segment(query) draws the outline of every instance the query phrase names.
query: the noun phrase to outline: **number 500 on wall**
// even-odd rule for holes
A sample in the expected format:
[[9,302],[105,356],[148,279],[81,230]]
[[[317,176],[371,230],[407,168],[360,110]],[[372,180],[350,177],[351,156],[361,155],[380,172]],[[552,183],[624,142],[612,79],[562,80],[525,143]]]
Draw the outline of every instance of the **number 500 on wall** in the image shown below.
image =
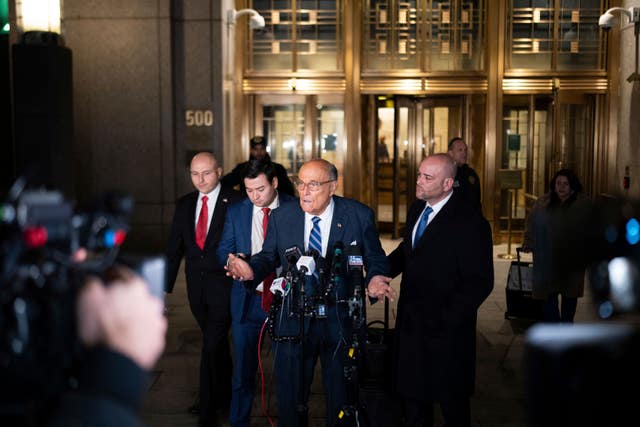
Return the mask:
[[213,126],[213,112],[210,110],[185,110],[185,123],[187,127],[192,127]]

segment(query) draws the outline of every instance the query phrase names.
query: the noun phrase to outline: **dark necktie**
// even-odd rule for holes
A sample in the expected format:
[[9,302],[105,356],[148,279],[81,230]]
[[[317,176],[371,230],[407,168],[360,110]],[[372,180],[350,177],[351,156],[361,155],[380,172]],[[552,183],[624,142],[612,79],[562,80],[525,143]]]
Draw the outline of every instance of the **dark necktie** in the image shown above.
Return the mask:
[[419,221],[418,227],[415,234],[413,244],[413,248],[415,248],[416,244],[419,240],[423,234],[426,228],[428,222],[429,216],[434,210],[428,205],[423,212],[421,217]]
[[196,231],[195,235],[196,239],[196,243],[200,249],[204,248],[207,232],[208,212],[208,208],[207,203],[208,197],[203,195],[202,199],[202,205],[198,219],[196,227]]
[[[274,279],[274,273],[272,272],[265,278],[263,282],[262,304],[262,309],[266,312],[268,312],[273,298],[273,295],[270,290],[270,287]],[[267,231],[269,218],[270,208],[266,207],[262,207],[263,215],[263,220],[262,224],[263,232],[263,236],[266,240],[266,235]]]

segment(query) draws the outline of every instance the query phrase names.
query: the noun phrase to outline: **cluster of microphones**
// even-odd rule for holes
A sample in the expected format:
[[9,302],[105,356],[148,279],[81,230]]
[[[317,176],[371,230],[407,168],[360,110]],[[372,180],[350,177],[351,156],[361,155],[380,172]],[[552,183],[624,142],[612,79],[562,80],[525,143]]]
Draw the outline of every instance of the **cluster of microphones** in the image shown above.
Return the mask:
[[[326,317],[327,306],[331,303],[340,304],[345,303],[349,305],[350,315],[355,315],[354,311],[361,307],[363,279],[363,257],[359,246],[356,241],[345,247],[342,242],[336,242],[326,258],[321,256],[318,251],[313,249],[303,254],[297,246],[291,247],[284,252],[287,263],[282,276],[275,279],[270,288],[271,293],[285,298],[294,290],[299,297],[306,299],[303,303],[305,307],[304,314],[309,317]],[[335,296],[340,288],[349,284],[349,289],[353,289],[352,296],[348,299],[337,299]],[[317,285],[314,292],[305,289],[305,276],[315,276]],[[340,295],[346,296],[345,292],[341,290]]]

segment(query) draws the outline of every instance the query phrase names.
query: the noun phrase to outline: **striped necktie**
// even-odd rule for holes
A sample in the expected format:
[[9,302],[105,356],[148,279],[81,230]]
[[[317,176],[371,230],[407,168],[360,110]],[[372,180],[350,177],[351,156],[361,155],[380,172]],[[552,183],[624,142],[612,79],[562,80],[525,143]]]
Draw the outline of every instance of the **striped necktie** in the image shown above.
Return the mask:
[[309,251],[314,249],[318,251],[319,256],[322,256],[322,238],[319,223],[322,218],[315,216],[312,219],[313,225],[312,229],[310,233],[308,247]]

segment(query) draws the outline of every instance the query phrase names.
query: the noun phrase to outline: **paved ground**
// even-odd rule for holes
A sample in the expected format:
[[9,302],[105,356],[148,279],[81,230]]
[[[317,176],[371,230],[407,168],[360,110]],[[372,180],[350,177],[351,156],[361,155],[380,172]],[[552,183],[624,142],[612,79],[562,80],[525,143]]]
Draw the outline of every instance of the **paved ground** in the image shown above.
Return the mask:
[[[474,426],[524,426],[524,396],[522,388],[522,359],[524,344],[524,334],[531,323],[526,321],[505,319],[505,284],[510,261],[504,260],[494,256],[495,286],[493,292],[480,308],[478,318],[477,388],[472,403],[472,418]],[[166,350],[155,369],[154,376],[143,410],[143,418],[149,427],[188,427],[197,425],[197,418],[187,413],[186,408],[193,403],[197,393],[200,335],[188,307],[182,272],[174,294],[168,296],[167,302],[169,325]],[[317,380],[313,383],[310,404],[310,423],[311,427],[324,425],[324,404],[321,384]],[[271,392],[273,388],[272,368],[268,344],[263,352],[265,359],[265,400],[272,415],[276,413],[275,400]],[[579,300],[576,322],[586,322],[597,321],[594,307],[588,295]],[[269,426],[268,422],[262,414],[259,397],[254,404],[252,426]],[[369,320],[383,318],[382,303],[368,309]],[[382,242],[387,252],[396,247],[397,243],[387,239]],[[506,244],[494,248],[495,255],[506,253]],[[396,306],[391,304],[391,318],[395,320]]]

